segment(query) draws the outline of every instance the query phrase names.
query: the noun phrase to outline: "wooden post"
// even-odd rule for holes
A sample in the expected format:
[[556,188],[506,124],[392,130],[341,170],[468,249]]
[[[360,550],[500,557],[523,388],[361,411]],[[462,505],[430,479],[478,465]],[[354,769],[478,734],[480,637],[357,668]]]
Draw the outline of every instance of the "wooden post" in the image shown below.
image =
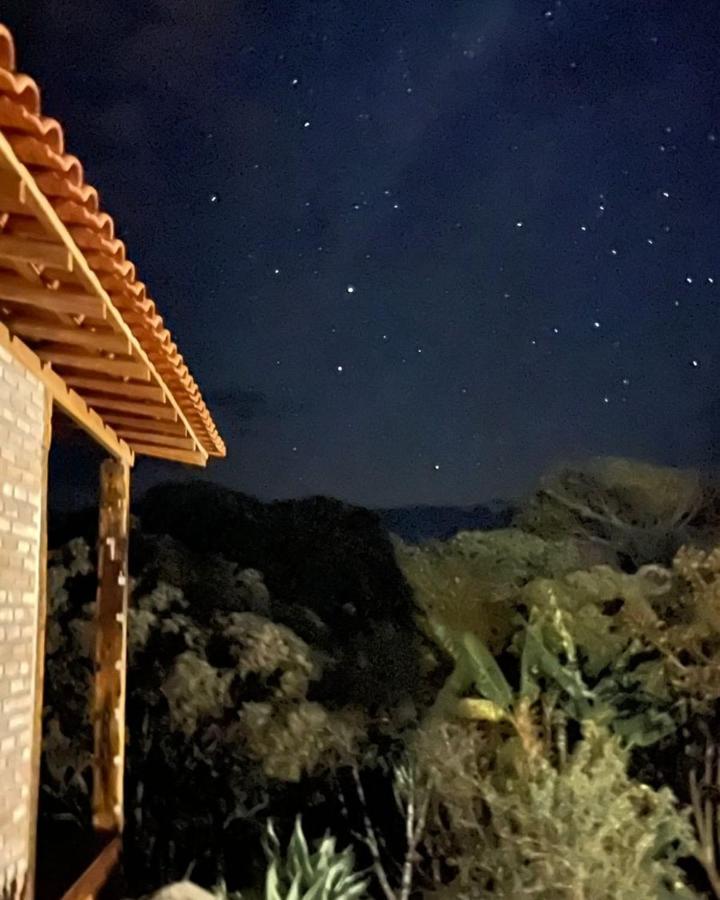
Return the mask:
[[98,580],[96,618],[96,663],[94,704],[93,823],[97,830],[120,834],[123,826],[123,789],[125,734],[126,649],[127,641],[129,511],[130,470],[127,462],[109,458],[101,465],[101,481],[98,542]]
[[48,390],[44,389],[45,398],[42,455],[41,493],[40,510],[41,522],[38,582],[38,595],[36,627],[35,668],[33,690],[32,752],[31,763],[30,804],[27,878],[24,895],[30,900],[34,897],[37,850],[37,837],[43,726],[45,651],[45,642],[47,611],[47,509],[49,455],[52,437],[52,419],[53,405],[52,396]]

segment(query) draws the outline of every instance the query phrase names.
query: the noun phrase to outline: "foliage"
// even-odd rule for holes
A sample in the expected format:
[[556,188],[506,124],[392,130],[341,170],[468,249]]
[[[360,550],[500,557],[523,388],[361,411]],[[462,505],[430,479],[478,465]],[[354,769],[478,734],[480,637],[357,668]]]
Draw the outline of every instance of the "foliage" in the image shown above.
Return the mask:
[[[328,498],[316,497],[264,504],[251,497],[208,483],[163,484],[150,490],[138,507],[143,532],[136,536],[134,554],[147,574],[143,593],[154,587],[152,577],[178,586],[193,605],[195,620],[210,619],[217,610],[255,612],[286,626],[313,647],[334,659],[333,668],[326,668],[314,691],[325,706],[341,707],[350,704],[387,707],[415,694],[420,683],[418,634],[414,624],[412,597],[395,560],[392,545],[376,513]],[[262,571],[267,593],[262,599],[239,581],[239,572]]]
[[191,736],[196,733],[199,723],[204,719],[222,719],[226,710],[232,706],[230,695],[230,686],[233,676],[233,671],[220,672],[193,650],[188,650],[177,657],[170,672],[160,687],[168,702],[171,727]]
[[302,828],[300,817],[297,817],[292,835],[284,853],[271,821],[268,825],[265,845],[268,858],[268,867],[265,884],[265,900],[350,900],[367,897],[367,880],[363,874],[355,870],[354,856],[351,849],[337,851],[335,839],[328,833],[320,840],[315,851],[311,851]]
[[704,869],[715,897],[720,898],[720,797],[717,792],[720,787],[720,756],[717,743],[708,740],[706,744],[701,775],[695,770],[691,771],[689,784],[692,814],[698,838],[696,857]]
[[[135,534],[134,595],[129,618],[129,647],[126,865],[139,889],[191,874],[200,885],[228,879],[224,897],[266,879],[259,845],[264,834],[273,855],[267,872],[272,899],[333,896],[323,874],[313,882],[301,855],[346,859],[339,867],[363,895],[405,900],[420,893],[428,897],[595,900],[692,897],[680,867],[705,886],[684,857],[694,852],[712,886],[717,878],[717,757],[693,775],[720,717],[720,551],[676,546],[678,539],[709,536],[705,485],[694,475],[607,459],[552,476],[521,513],[522,528],[467,534],[414,547],[395,541],[395,565],[371,515],[328,501],[265,505],[208,486],[159,491],[144,508],[144,520],[176,536]],[[70,815],[89,828],[88,761],[92,738],[89,714],[94,589],[91,553],[78,541],[52,558],[43,770],[45,814]],[[265,828],[269,819],[285,834],[302,811],[287,849]],[[328,830],[350,849],[339,855],[327,834],[312,854],[306,843]],[[674,797],[693,806],[692,824]],[[354,875],[353,852],[369,876]],[[344,792],[353,779],[356,798]]]
[[522,593],[521,602],[529,608],[543,614],[555,607],[561,612],[574,642],[582,656],[584,670],[592,679],[618,659],[632,637],[624,622],[630,618],[644,615],[658,598],[663,597],[671,588],[671,573],[658,567],[646,567],[631,575],[620,572],[608,566],[596,566],[588,570],[574,572],[555,579],[538,578],[527,586]]
[[445,542],[431,542],[418,546],[407,545],[396,539],[395,550],[399,565],[415,593],[415,599],[425,616],[452,629],[474,634],[496,653],[501,649],[513,630],[511,602],[523,586],[539,576],[555,577],[580,568],[581,557],[575,544],[566,540],[549,541],[517,529],[508,529],[491,532],[463,532]]
[[627,753],[617,740],[593,723],[586,723],[583,737],[567,756],[559,746],[554,759],[543,755],[529,758],[520,742],[513,745],[513,753],[501,755],[481,725],[451,724],[424,734],[416,747],[422,761],[434,773],[435,797],[430,814],[428,844],[433,857],[447,860],[454,873],[451,892],[457,897],[539,898],[543,900],[611,900],[624,896],[656,900],[660,897],[692,897],[677,864],[679,857],[694,850],[693,832],[686,814],[679,812],[670,790],[655,791],[627,776]]
[[239,730],[244,736],[249,754],[260,761],[266,776],[288,782],[298,782],[303,776],[316,774],[323,769],[334,769],[355,759],[358,753],[358,746],[365,735],[363,716],[357,711],[329,711],[318,703],[302,700],[295,703],[276,705],[269,703],[245,703],[241,712]]
[[573,537],[604,546],[612,556],[635,568],[648,563],[668,563],[682,544],[691,540],[706,520],[706,497],[703,483],[697,472],[664,467],[616,457],[599,457],[577,465],[569,465],[547,476],[519,513],[515,522],[522,528],[549,539]]
[[61,819],[84,831],[91,830],[90,787],[93,738],[89,706],[92,691],[94,635],[92,625],[95,600],[94,564],[89,546],[82,539],[74,539],[62,548],[48,554],[46,649],[44,688],[42,770],[42,788],[40,798],[40,816],[44,819]]
[[659,653],[668,685],[680,695],[690,698],[693,703],[707,709],[720,698],[720,548],[710,552],[683,547],[674,558],[673,570],[680,588],[671,595],[672,602],[644,610],[644,615],[630,618],[630,624],[638,638]]
[[278,699],[299,699],[306,696],[311,682],[319,679],[322,671],[319,656],[313,653],[309,645],[286,627],[251,613],[218,614],[214,620],[216,630],[224,644],[224,649],[228,659],[233,661],[243,680],[253,675],[261,680],[267,687],[272,697]]

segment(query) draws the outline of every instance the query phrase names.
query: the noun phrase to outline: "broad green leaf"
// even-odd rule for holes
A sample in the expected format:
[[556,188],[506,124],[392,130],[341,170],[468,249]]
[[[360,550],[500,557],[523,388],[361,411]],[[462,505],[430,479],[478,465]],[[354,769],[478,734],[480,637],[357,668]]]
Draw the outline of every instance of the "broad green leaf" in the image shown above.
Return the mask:
[[589,700],[592,696],[591,692],[585,686],[578,672],[563,666],[554,654],[545,645],[539,628],[534,625],[529,625],[526,630],[525,639],[531,645],[527,651],[531,654],[529,659],[533,660],[541,672],[554,680],[569,696],[576,705],[579,716],[584,717],[589,714],[590,708]]
[[462,647],[468,660],[473,666],[473,682],[483,696],[494,703],[502,709],[509,710],[512,703],[512,691],[510,686],[495,659],[484,644],[472,634],[466,632],[462,637]]

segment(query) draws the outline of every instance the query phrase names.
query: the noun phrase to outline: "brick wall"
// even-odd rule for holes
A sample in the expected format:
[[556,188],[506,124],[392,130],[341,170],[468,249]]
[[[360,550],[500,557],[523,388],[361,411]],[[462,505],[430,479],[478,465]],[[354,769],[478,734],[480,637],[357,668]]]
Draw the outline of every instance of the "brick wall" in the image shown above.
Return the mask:
[[27,870],[31,821],[31,781],[36,634],[39,585],[43,490],[44,386],[0,345],[0,896],[14,894],[13,885],[21,887]]

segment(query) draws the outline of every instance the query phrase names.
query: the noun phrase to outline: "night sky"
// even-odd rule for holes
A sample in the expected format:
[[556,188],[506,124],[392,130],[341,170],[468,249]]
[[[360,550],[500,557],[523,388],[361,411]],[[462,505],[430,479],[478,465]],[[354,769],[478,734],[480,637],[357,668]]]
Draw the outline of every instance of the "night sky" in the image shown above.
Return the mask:
[[[413,503],[467,503],[521,494],[550,463],[587,454],[614,453],[685,465],[715,463],[720,435],[720,17],[716,0],[462,0],[343,0],[252,2],[232,0],[4,0],[1,17],[15,31],[20,68],[40,81],[46,113],[63,121],[70,151],[79,155],[199,383],[228,445],[228,460],[213,463],[207,474],[224,484],[268,498],[323,493],[374,506]],[[140,483],[185,472],[141,462],[136,472]]]

